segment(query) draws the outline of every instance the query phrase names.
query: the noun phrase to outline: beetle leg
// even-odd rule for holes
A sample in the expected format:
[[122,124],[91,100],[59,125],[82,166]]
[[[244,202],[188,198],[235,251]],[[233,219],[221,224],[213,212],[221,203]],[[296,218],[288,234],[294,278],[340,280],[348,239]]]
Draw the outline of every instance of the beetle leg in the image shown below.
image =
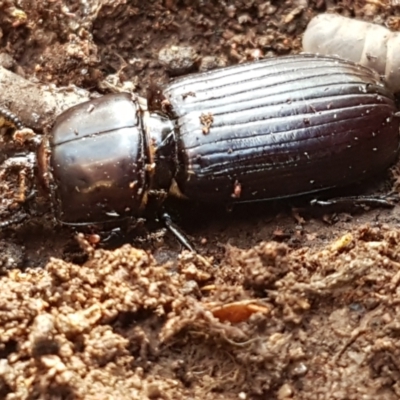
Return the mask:
[[188,250],[192,252],[196,252],[196,251],[190,241],[186,236],[184,232],[172,221],[171,216],[167,213],[163,213],[160,217],[161,220],[169,231],[170,231],[181,244],[183,246]]
[[27,216],[27,214],[21,211],[20,212],[5,220],[0,222],[0,230],[3,229],[4,229],[14,224],[17,224],[22,222]]
[[310,205],[314,207],[327,208],[333,207],[334,208],[340,207],[341,208],[360,208],[371,207],[380,208],[378,207],[387,208],[394,208],[394,201],[399,200],[397,195],[397,198],[390,194],[383,196],[360,196],[340,197],[327,200],[321,200],[315,199],[311,200]]
[[[32,190],[29,187],[29,183],[32,184],[34,180],[34,154],[29,154],[26,156],[18,156],[7,159],[3,162],[2,167],[0,173],[0,181],[4,181],[6,177],[10,170],[19,169],[18,176],[19,174],[19,192],[15,199],[18,203],[24,203],[31,195]],[[27,195],[28,190],[29,194]]]

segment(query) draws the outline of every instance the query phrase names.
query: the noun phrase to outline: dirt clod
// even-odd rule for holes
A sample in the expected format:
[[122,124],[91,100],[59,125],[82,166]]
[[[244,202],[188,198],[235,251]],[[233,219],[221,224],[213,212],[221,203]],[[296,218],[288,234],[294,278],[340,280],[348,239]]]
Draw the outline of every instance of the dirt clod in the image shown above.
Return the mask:
[[158,55],[158,59],[162,66],[167,69],[172,76],[181,75],[186,74],[192,72],[196,68],[196,64],[198,60],[198,54],[197,56],[196,51],[193,47],[173,46],[169,46],[161,49]]
[[[198,255],[186,251],[153,220],[137,234],[113,232],[104,242],[93,233],[83,235],[55,223],[49,202],[41,198],[28,213],[20,197],[30,195],[29,179],[12,169],[4,170],[11,139],[7,132],[1,136],[0,208],[10,220],[19,213],[24,217],[0,232],[0,398],[5,400],[60,399],[72,400],[113,399],[198,399],[211,400],[234,399],[398,399],[400,395],[400,319],[400,208],[367,210],[355,215],[337,213],[319,217],[304,213],[296,201],[256,204],[231,210],[180,203],[174,216],[196,247]],[[398,1],[264,1],[115,0],[59,1],[0,0],[0,103],[18,115],[25,125],[40,134],[49,130],[56,114],[66,107],[103,93],[126,91],[144,95],[154,86],[157,91],[174,75],[300,52],[302,35],[310,19],[318,13],[335,12],[398,29]],[[32,145],[32,136],[21,130],[13,140],[18,152]],[[392,170],[393,182],[381,177],[376,191],[399,186],[399,166]],[[203,114],[204,134],[212,134],[213,115]],[[240,198],[241,184],[233,181],[232,194]]]

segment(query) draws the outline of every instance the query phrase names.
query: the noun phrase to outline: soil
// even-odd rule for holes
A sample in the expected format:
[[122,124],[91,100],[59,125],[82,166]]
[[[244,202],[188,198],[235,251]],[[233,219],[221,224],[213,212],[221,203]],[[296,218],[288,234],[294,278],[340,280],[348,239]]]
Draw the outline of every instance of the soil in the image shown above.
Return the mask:
[[[398,399],[400,395],[400,268],[400,204],[388,209],[362,209],[355,213],[333,209],[319,215],[309,211],[304,200],[273,202],[228,211],[185,204],[171,204],[172,214],[197,248],[197,254],[187,252],[155,222],[144,227],[140,235],[126,235],[93,248],[95,237],[84,237],[54,223],[51,212],[33,214],[21,224],[3,230],[0,243],[0,398],[15,399]],[[327,11],[399,28],[399,1],[269,0],[146,0],[41,0],[0,0],[0,64],[28,79],[59,86],[72,85],[104,93],[126,84],[144,96],[150,87],[168,82],[174,75],[266,57],[301,52],[301,36],[313,15]],[[367,186],[353,188],[352,194],[379,193],[398,189],[397,167]],[[176,68],[171,66],[169,50],[184,49]],[[37,209],[49,207],[44,201]],[[2,207],[10,201],[4,196]]]

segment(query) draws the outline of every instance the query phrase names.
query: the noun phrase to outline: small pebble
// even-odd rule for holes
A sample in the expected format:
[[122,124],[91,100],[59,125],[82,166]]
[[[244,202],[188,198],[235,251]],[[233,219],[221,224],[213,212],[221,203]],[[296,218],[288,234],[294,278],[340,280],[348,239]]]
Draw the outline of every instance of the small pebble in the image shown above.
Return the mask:
[[208,71],[213,69],[220,68],[227,66],[227,59],[224,57],[206,56],[204,57],[203,57],[200,63],[199,70],[201,72]]
[[15,244],[11,242],[4,241],[0,241],[0,274],[2,274],[6,271],[12,269],[20,268],[23,266],[25,258],[25,251],[24,247]]
[[179,75],[186,74],[196,69],[196,65],[199,59],[199,57],[196,52],[194,48],[189,46],[169,46],[161,49],[158,55],[158,61],[167,69],[170,74],[174,76]]
[[0,66],[9,70],[10,70],[14,67],[15,63],[15,60],[9,54],[2,52],[4,53],[0,53]]
[[282,385],[278,391],[278,399],[281,400],[287,399],[292,397],[293,395],[293,390],[289,384],[287,383],[286,383]]

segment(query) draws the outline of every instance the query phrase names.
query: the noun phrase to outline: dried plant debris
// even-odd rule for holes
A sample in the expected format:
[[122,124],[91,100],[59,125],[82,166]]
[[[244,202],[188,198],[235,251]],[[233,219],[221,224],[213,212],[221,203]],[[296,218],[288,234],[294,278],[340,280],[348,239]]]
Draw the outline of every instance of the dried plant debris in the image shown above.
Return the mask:
[[399,323],[396,309],[399,302],[400,230],[363,227],[352,233],[352,246],[338,246],[335,241],[320,249],[300,249],[293,252],[283,243],[266,242],[246,251],[231,247],[218,269],[199,257],[184,253],[175,264],[157,265],[150,253],[126,245],[114,251],[97,250],[82,267],[53,258],[43,270],[11,271],[1,278],[0,309],[0,392],[7,398],[53,398],[56,394],[63,398],[94,399],[101,392],[103,397],[127,399],[163,398],[174,399],[194,395],[198,398],[218,398],[218,392],[252,396],[287,392],[296,398],[306,398],[313,393],[325,399],[328,394],[345,393],[350,399],[362,395],[379,397],[381,393],[399,395],[395,374]]

